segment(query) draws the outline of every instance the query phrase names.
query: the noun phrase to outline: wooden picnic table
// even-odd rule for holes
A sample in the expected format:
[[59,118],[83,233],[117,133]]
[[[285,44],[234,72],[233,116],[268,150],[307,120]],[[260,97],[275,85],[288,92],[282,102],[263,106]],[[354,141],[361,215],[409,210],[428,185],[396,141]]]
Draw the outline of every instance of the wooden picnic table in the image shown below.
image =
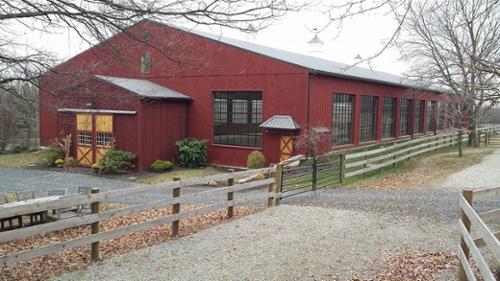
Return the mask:
[[[33,212],[28,213],[19,215],[14,217],[4,217],[2,214],[2,210],[7,208],[39,203],[44,203],[57,200],[62,196],[50,196],[46,197],[43,197],[25,200],[12,202],[0,205],[0,215],[1,227],[0,231],[16,228],[12,225],[12,221],[17,220],[17,228],[25,226],[24,225],[22,220],[23,216],[30,216],[30,225],[37,223],[45,223],[47,220],[49,210],[45,210]],[[7,220],[9,222],[9,226],[7,229],[4,224]]]

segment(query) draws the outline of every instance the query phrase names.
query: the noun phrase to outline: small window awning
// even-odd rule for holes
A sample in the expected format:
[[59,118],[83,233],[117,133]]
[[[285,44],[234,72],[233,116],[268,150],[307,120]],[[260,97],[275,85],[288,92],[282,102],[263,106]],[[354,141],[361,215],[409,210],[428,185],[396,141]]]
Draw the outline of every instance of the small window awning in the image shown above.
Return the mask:
[[300,130],[300,127],[297,122],[295,122],[291,116],[287,115],[275,115],[270,118],[261,124],[260,127],[267,130],[276,131],[296,131]]

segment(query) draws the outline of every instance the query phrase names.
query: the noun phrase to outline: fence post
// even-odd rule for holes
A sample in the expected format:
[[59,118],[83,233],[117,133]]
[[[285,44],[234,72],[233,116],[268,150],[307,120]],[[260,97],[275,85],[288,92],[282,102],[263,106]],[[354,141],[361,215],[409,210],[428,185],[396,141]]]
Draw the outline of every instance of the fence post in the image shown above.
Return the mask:
[[282,186],[283,178],[282,180],[283,174],[283,166],[280,162],[279,164],[276,164],[275,179],[275,192],[276,194],[274,199],[275,201],[275,206],[279,206],[281,202],[281,195],[277,195],[277,194],[282,192]]
[[488,145],[488,140],[489,132],[485,132],[485,137],[484,142],[486,148]]
[[317,161],[316,157],[313,157],[312,160],[312,190],[314,191],[316,190],[317,180]]
[[[228,206],[227,211],[227,215],[228,219],[229,219],[233,218],[234,214],[234,206]],[[233,201],[234,199],[234,193],[235,192],[231,191],[227,193],[227,200],[229,204],[229,201]],[[229,178],[227,181],[227,186],[233,186],[234,184],[234,178]]]
[[461,130],[460,129],[458,133],[458,137],[457,141],[459,157],[463,157],[463,150],[462,146],[463,138],[463,131]]
[[[471,224],[470,220],[467,216],[463,210],[461,210],[461,220],[465,227],[468,233],[469,232],[470,234]],[[462,190],[462,195],[469,204],[472,205],[473,197],[473,190]],[[467,259],[469,258],[469,249],[466,244],[461,234],[460,246],[462,249]],[[467,281],[467,278],[464,271],[463,270],[463,265],[461,265],[459,269],[459,281]]]
[[[178,220],[176,220],[172,222],[172,236],[178,236],[179,234],[180,225],[180,221]],[[175,187],[172,191],[172,196],[173,198],[177,198],[181,196],[181,187]],[[172,205],[172,215],[180,213],[180,203],[175,203],[173,204]],[[179,177],[175,177],[174,176],[173,181],[179,181],[182,179]]]
[[[99,246],[100,242],[99,241],[91,243],[91,260],[96,262],[99,258]],[[92,202],[91,205],[91,213],[94,214],[99,214],[100,202]],[[91,224],[91,234],[97,234],[99,231],[99,222],[95,222]],[[100,192],[100,188],[92,188],[91,190],[91,194],[96,194]]]
[[[397,146],[395,142],[393,145],[393,161],[397,159],[397,155],[396,150]],[[392,166],[395,169],[397,166],[396,162],[394,162]]]
[[345,183],[346,165],[346,155],[345,153],[341,153],[340,156],[340,172],[339,176],[340,180],[340,184],[342,187]]

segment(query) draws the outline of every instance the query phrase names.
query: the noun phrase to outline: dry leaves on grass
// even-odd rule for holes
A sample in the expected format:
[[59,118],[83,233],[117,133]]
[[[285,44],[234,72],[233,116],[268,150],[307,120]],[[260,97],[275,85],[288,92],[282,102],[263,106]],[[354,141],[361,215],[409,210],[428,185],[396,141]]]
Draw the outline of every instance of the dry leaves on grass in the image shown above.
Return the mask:
[[404,167],[400,170],[378,175],[352,184],[352,186],[360,188],[390,189],[405,188],[423,188],[435,186],[445,181],[450,175],[463,169],[469,166],[480,162],[484,156],[490,154],[493,150],[489,148],[477,148],[466,150],[464,158],[458,158],[456,152],[452,152],[430,155],[424,155],[415,159],[406,162]]
[[[65,271],[70,271],[86,267],[90,264],[90,245],[64,251],[22,262],[0,269],[0,280],[38,281],[62,274]],[[157,227],[100,242],[100,249],[101,258],[106,258],[129,251],[139,249],[172,239],[170,232],[171,228],[170,223]],[[55,232],[44,235],[39,235],[24,239],[0,244],[0,255],[12,254],[19,251],[36,248],[40,246],[56,243],[87,235],[91,232],[89,225]],[[181,220],[180,231],[181,236],[189,235],[214,225],[226,222],[226,210],[222,209],[210,213]],[[161,217],[171,215],[171,206],[152,210],[105,221],[100,224],[100,230],[104,231]],[[253,214],[262,210],[261,208],[235,207],[234,217],[237,218]],[[192,210],[201,206],[182,206],[182,211]]]

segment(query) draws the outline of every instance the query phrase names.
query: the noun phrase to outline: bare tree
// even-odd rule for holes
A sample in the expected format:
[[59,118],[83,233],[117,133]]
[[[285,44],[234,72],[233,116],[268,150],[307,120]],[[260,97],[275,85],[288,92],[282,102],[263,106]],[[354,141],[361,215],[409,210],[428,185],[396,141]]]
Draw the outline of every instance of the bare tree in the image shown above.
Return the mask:
[[12,105],[13,105],[12,100],[12,96],[8,95],[4,92],[0,92],[0,154],[4,152],[8,144],[11,139],[15,134],[16,130],[16,117],[15,110]]
[[404,29],[398,41],[398,45],[403,55],[411,64],[410,76],[440,88],[460,103],[461,118],[467,117],[468,126],[474,141],[475,131],[485,112],[484,107],[491,107],[500,97],[498,75],[484,67],[484,62],[496,62],[500,56],[500,0],[441,0],[435,1],[414,2],[404,25]]
[[35,48],[31,44],[17,40],[19,34],[28,33],[36,31],[42,34],[46,34],[69,29],[91,45],[101,42],[118,32],[125,31],[130,25],[143,19],[151,19],[168,24],[177,24],[185,22],[198,25],[221,26],[237,29],[248,32],[257,31],[265,27],[274,19],[300,6],[289,4],[290,0],[130,0],[126,1],[116,0],[82,0],[76,2],[72,0],[49,0],[45,1],[31,0],[0,0],[0,88],[15,95],[17,93],[11,82],[22,81],[36,84],[38,77],[43,73],[50,69],[58,62],[58,58],[46,50]]

